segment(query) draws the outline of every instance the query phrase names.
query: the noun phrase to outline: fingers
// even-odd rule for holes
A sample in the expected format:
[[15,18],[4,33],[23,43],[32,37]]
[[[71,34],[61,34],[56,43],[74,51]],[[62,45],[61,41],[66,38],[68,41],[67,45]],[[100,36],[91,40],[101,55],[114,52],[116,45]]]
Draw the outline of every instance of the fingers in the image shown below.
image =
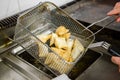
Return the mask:
[[119,73],[120,71],[120,57],[114,57],[114,55],[111,59],[113,63],[117,64],[119,68]]
[[120,2],[117,2],[114,7],[114,9],[119,8],[120,6]]
[[107,15],[111,15],[109,16],[114,15],[115,15],[120,13],[120,2],[117,2],[114,7],[112,11],[111,9],[111,11],[107,13]]
[[117,22],[120,22],[120,16],[118,19],[117,17]]
[[113,63],[118,64],[116,65],[120,66],[120,57],[115,57],[114,55],[111,59]]
[[120,10],[120,2],[117,2],[114,7],[113,10],[112,10],[106,14],[109,16],[115,15],[116,17],[116,21],[119,22],[120,22],[120,16],[119,18]]
[[120,7],[115,9],[114,9],[107,13],[107,15],[111,16],[112,15],[116,15],[120,13]]

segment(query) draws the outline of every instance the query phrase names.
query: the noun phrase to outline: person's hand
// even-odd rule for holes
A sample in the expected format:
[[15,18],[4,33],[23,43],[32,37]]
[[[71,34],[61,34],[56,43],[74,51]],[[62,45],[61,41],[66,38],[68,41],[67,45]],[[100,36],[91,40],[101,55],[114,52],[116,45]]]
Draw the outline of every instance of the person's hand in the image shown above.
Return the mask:
[[114,55],[111,59],[113,63],[117,64],[119,68],[119,73],[120,71],[120,57],[116,57]]
[[117,20],[115,21],[120,22],[120,17],[118,17],[120,13],[120,2],[117,2],[114,7],[111,11],[106,14],[109,16],[116,15],[117,16]]

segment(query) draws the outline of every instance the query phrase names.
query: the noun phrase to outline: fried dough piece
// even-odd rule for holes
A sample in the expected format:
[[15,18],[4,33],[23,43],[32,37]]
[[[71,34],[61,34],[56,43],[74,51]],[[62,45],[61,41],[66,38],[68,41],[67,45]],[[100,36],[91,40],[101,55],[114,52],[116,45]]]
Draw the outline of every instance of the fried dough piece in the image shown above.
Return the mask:
[[62,37],[66,39],[67,41],[70,37],[71,33],[66,33],[60,36],[61,37]]
[[70,56],[71,56],[71,52],[66,51],[63,55],[62,58],[68,62],[69,62]]
[[48,53],[48,54],[44,63],[45,64],[49,65],[50,64],[51,64],[53,60],[57,60],[57,56],[53,53]]
[[67,42],[67,46],[68,46],[67,50],[70,52],[71,52],[73,47],[74,41],[73,39],[68,39]]
[[72,68],[72,64],[65,63],[64,61],[59,58],[55,59],[53,59],[52,63],[49,65],[47,65],[51,68],[56,70],[60,72],[61,74],[66,73]]
[[66,73],[72,68],[72,64],[70,64],[66,63],[62,60],[56,55],[53,53],[48,53],[47,57],[44,63],[45,64],[49,66],[51,68],[58,71],[62,74],[62,73]]
[[61,58],[66,51],[55,47],[51,47],[52,50],[58,54],[59,54],[60,57],[61,55]]
[[56,38],[55,39],[55,46],[58,48],[62,48],[66,49],[67,47],[67,43],[65,39],[66,38],[62,38],[58,37]]
[[39,50],[39,57],[46,57],[48,53],[48,49],[43,43],[39,42],[37,42]]
[[68,62],[73,62],[74,61],[72,57],[73,56],[70,56]]
[[84,48],[82,44],[76,39],[75,39],[73,47],[72,53],[71,53],[73,60],[76,60],[79,55],[84,51]]
[[[71,56],[71,52],[66,50],[61,49],[53,47],[50,48],[57,53],[58,55],[59,53],[59,57],[60,56],[65,60],[68,62],[72,62],[73,60]],[[71,59],[70,60],[70,58],[71,58]]]
[[51,34],[45,35],[47,34],[43,34],[41,35],[37,35],[38,38],[44,43],[48,42],[46,41],[49,40],[51,38]]
[[51,35],[50,42],[50,46],[54,44],[55,42],[55,38],[59,37],[56,35],[58,34],[52,33]]
[[70,31],[63,26],[61,26],[57,28],[55,33],[60,36]]

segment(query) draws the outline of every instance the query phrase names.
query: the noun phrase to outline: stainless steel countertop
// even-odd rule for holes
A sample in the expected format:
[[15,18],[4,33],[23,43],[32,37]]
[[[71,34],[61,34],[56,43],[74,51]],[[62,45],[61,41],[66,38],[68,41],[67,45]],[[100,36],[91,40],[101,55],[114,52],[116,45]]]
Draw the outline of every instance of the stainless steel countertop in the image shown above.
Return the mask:
[[76,80],[89,80],[87,79],[92,80],[120,80],[120,73],[118,71],[118,67],[114,64],[112,63],[110,59],[111,59],[111,57],[107,55],[103,55],[103,56],[90,66],[83,74],[79,76]]
[[28,80],[29,78],[27,76],[27,78],[24,76],[22,76],[13,70],[5,64],[2,62],[0,62],[0,80]]

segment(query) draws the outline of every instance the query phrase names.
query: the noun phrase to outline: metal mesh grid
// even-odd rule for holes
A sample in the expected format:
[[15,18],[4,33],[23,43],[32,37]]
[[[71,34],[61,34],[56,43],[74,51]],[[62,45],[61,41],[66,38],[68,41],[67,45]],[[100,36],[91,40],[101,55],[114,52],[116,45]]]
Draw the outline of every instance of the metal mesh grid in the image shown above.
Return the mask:
[[0,21],[0,30],[3,29],[4,29],[15,26],[16,24],[17,19],[19,15],[16,15],[9,17]]
[[64,73],[68,74],[77,61],[84,55],[85,52],[83,53],[82,52],[76,60],[76,61],[72,62],[68,62],[66,61],[56,53],[50,49],[50,47],[46,44],[42,43],[37,37],[36,35],[41,34],[48,32],[47,34],[54,32],[55,29],[61,25],[65,26],[66,28],[70,30],[70,32],[73,36],[78,38],[81,43],[82,43],[85,48],[85,50],[86,52],[88,45],[94,41],[94,36],[86,40],[86,36],[87,37],[93,34],[90,30],[83,31],[85,32],[81,34],[80,31],[81,31],[86,28],[81,24],[80,24],[69,16],[59,8],[55,5],[54,4],[49,2],[46,2],[39,5],[35,8],[24,13],[18,18],[17,27],[16,25],[14,40],[18,43],[27,51],[33,56],[41,62],[46,67],[51,70],[54,74],[58,75]]

